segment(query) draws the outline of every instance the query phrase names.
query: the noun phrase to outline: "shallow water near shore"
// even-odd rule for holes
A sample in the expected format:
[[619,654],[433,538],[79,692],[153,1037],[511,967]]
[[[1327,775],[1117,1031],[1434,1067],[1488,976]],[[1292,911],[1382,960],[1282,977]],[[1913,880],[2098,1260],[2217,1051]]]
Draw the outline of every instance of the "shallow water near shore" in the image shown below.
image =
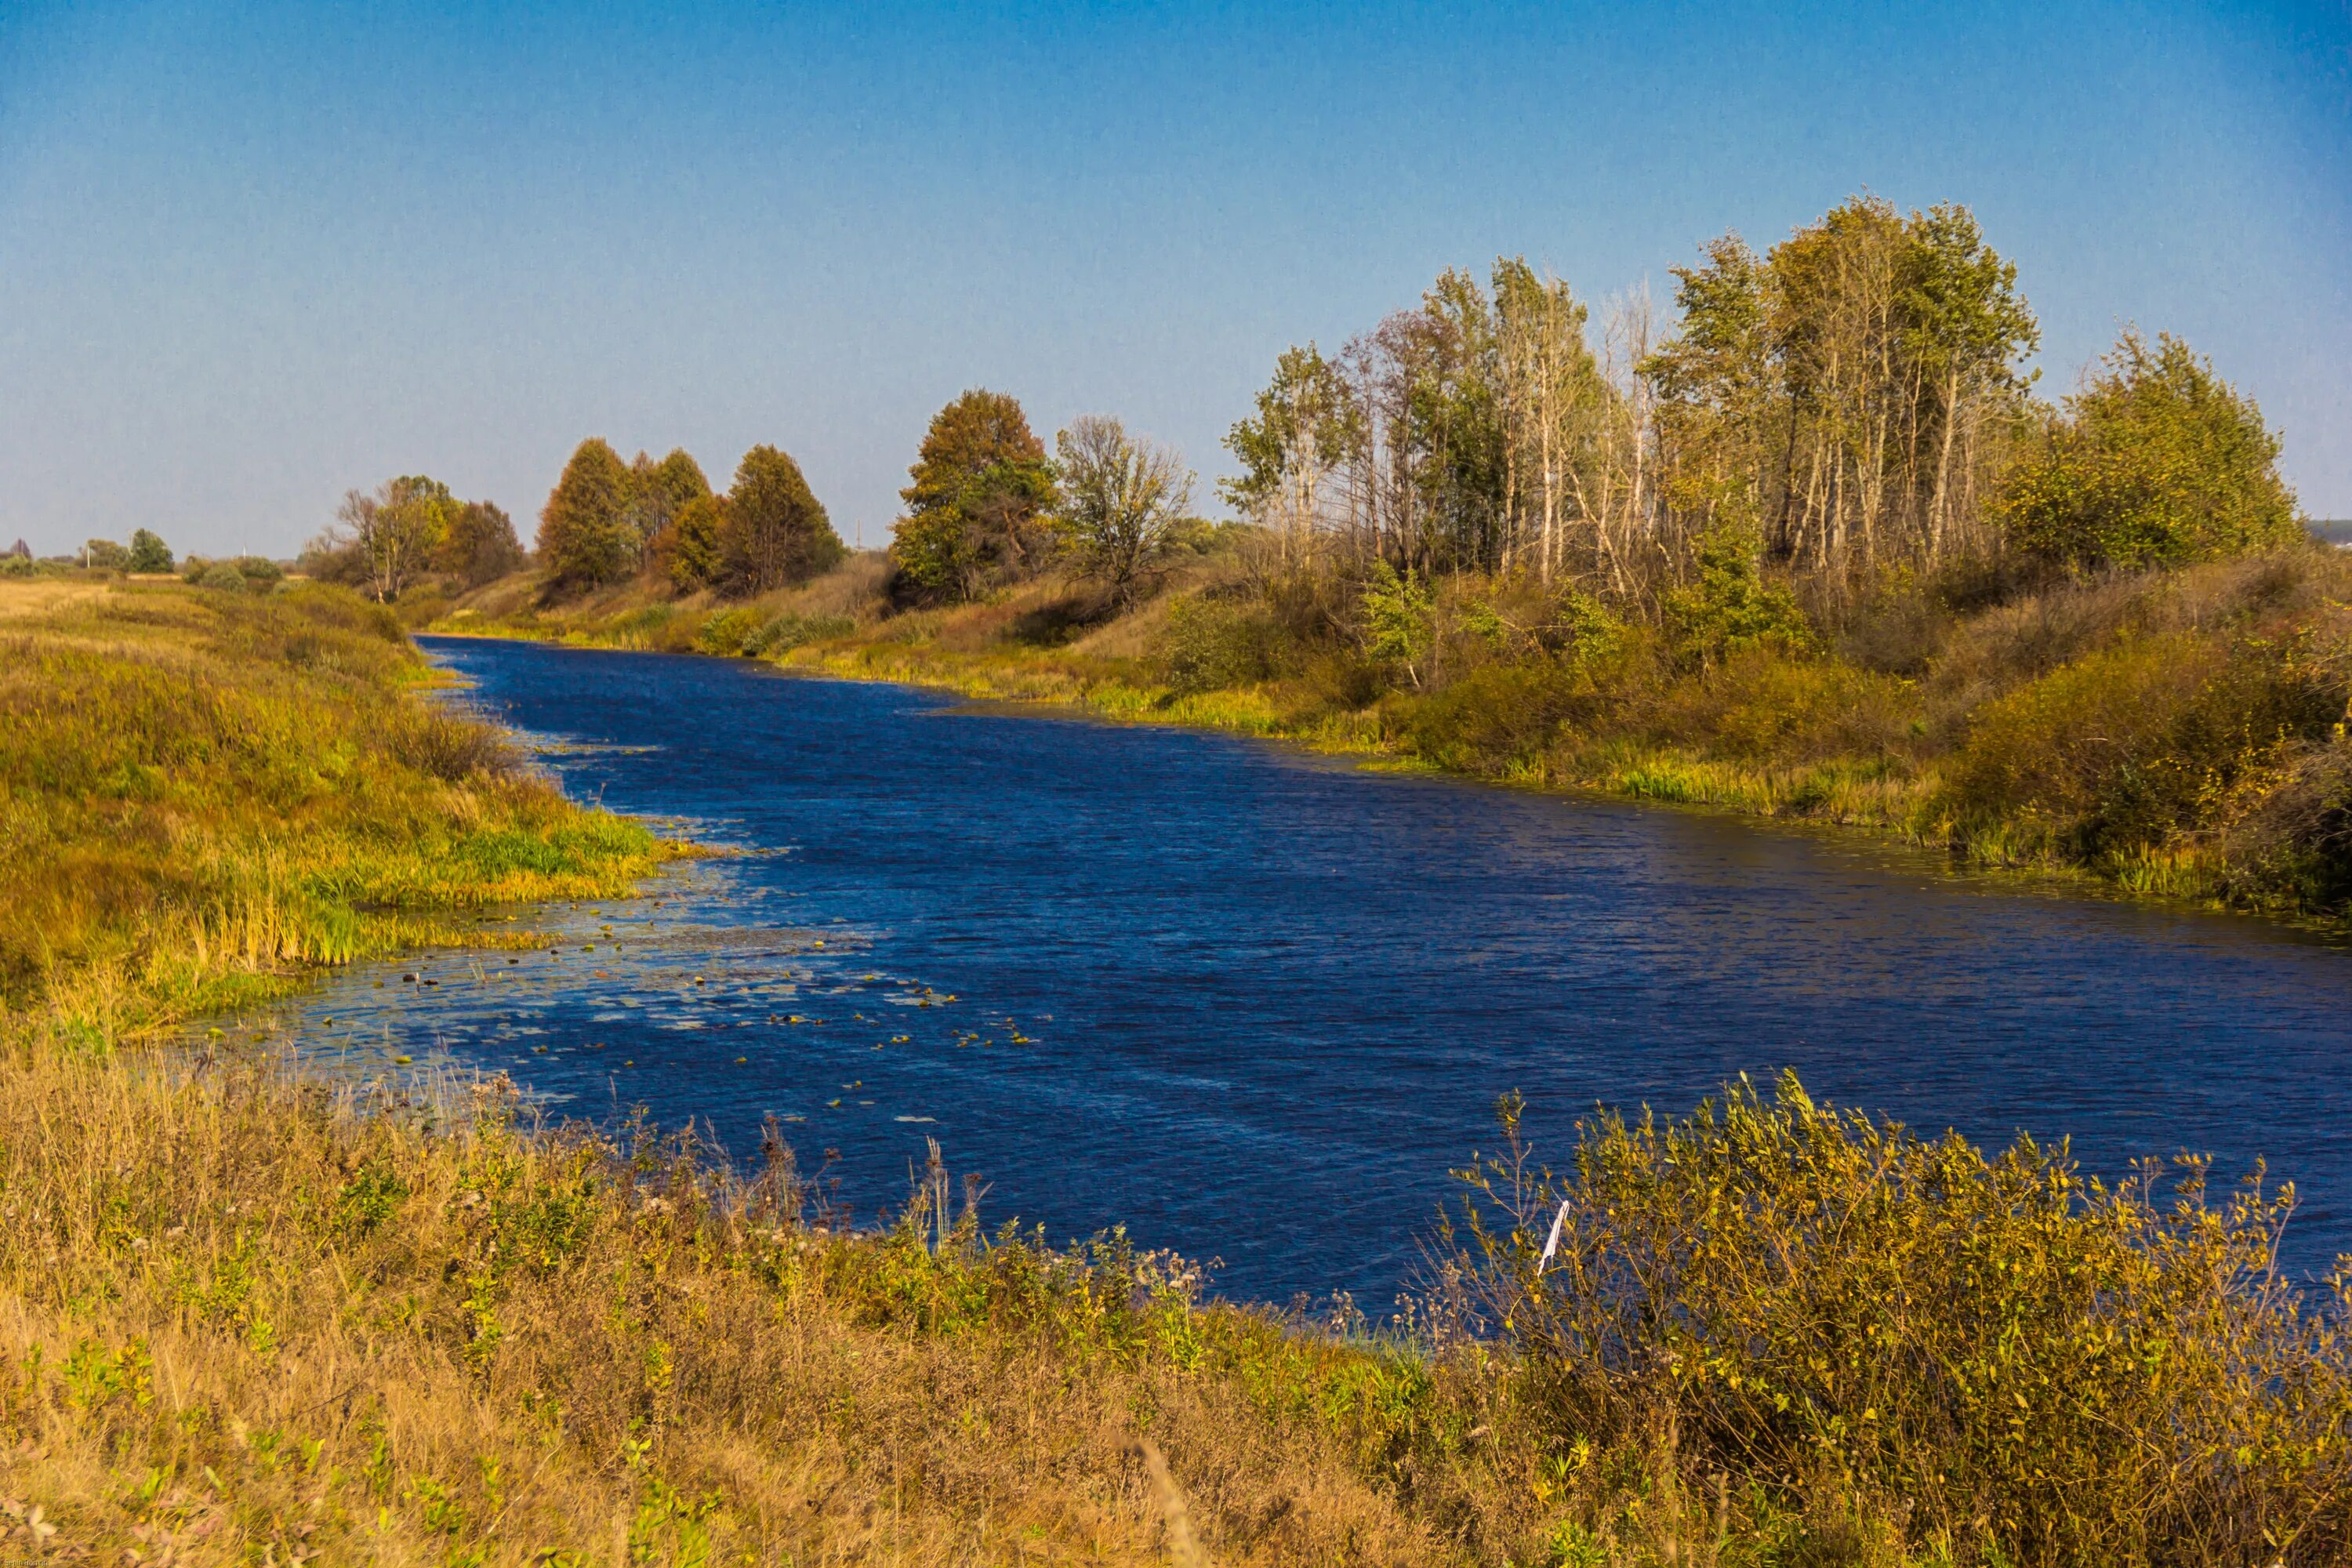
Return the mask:
[[1377,1316],[1408,1280],[1454,1168],[1496,1142],[1496,1099],[1522,1090],[1538,1152],[1563,1158],[1572,1121],[1598,1102],[1681,1114],[1729,1077],[1796,1068],[1813,1096],[1991,1141],[2065,1135],[2095,1171],[2193,1149],[2232,1177],[2261,1155],[2304,1196],[2285,1245],[2298,1272],[2323,1270],[2352,1235],[2352,951],[2256,920],[2049,894],[1940,874],[1926,858],[1695,814],[1372,772],[1232,737],[966,708],[936,692],[789,676],[747,662],[425,637],[428,654],[473,683],[462,699],[527,733],[570,793],[743,853],[678,866],[641,899],[525,916],[562,939],[551,952],[453,952],[338,972],[283,1010],[306,1062],[341,1076],[444,1067],[509,1073],[555,1114],[706,1121],[735,1153],[752,1154],[768,1114],[861,1216],[901,1199],[929,1136],[987,1184],[982,1219],[1043,1224],[1055,1241],[1123,1223],[1138,1243],[1217,1259],[1223,1293],[1272,1300],[1345,1289]]

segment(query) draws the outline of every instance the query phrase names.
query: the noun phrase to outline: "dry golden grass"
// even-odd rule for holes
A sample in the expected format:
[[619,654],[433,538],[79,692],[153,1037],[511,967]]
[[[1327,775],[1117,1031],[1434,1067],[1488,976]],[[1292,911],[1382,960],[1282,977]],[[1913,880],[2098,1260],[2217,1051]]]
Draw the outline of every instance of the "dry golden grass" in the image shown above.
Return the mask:
[[102,582],[63,578],[31,578],[12,580],[0,577],[0,622],[42,616],[73,605],[99,600],[108,592],[108,585]]

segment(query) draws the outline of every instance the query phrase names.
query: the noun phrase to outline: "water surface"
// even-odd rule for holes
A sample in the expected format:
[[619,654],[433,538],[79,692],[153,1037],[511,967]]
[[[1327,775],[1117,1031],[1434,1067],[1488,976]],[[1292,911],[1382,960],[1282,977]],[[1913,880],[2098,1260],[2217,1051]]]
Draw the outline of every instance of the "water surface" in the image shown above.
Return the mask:
[[810,1168],[834,1150],[844,1198],[866,1214],[901,1197],[928,1136],[990,1184],[984,1215],[1043,1223],[1056,1241],[1122,1222],[1140,1242],[1220,1259],[1227,1293],[1275,1300],[1345,1289],[1377,1311],[1395,1295],[1455,1166],[1494,1142],[1494,1102],[1516,1089],[1548,1148],[1596,1101],[1683,1111],[1729,1077],[1797,1068],[1812,1094],[1987,1139],[2067,1133],[2096,1169],[2198,1149],[2234,1171],[2261,1152],[2305,1194],[2288,1247],[2306,1269],[2352,1244],[2351,953],[2298,931],[2244,919],[2051,895],[1944,875],[1924,858],[1706,816],[1364,771],[1232,737],[969,709],[933,692],[792,677],[751,663],[426,638],[429,653],[477,683],[468,699],[541,741],[568,791],[752,853],[683,868],[645,899],[559,911],[560,954],[446,954],[344,972],[295,1004],[305,1050],[369,1072],[398,1055],[509,1073],[569,1113],[706,1120],[741,1153],[776,1114]]

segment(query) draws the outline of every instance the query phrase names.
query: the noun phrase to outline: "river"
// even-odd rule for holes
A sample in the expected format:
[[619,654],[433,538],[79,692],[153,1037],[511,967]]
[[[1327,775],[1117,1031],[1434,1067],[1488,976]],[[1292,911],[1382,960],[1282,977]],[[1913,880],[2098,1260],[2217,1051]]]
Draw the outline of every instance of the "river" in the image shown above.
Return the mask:
[[640,899],[526,916],[563,935],[556,954],[447,953],[341,971],[289,1005],[300,1051],[327,1071],[379,1073],[394,1060],[509,1073],[559,1114],[705,1121],[740,1155],[756,1149],[763,1117],[780,1117],[805,1171],[828,1163],[842,1200],[866,1217],[903,1198],[929,1137],[986,1184],[983,1219],[1042,1224],[1055,1242],[1122,1223],[1137,1243],[1214,1259],[1224,1294],[1269,1300],[1346,1289],[1377,1317],[1410,1278],[1454,1168],[1494,1144],[1496,1098],[1522,1091],[1539,1152],[1559,1157],[1574,1118],[1600,1102],[1682,1113],[1732,1076],[1796,1069],[1813,1096],[1988,1140],[2065,1135],[2094,1170],[2196,1149],[2234,1174],[2260,1153],[2304,1195],[2286,1256],[2308,1273],[2352,1242],[2352,952],[2307,933],[2252,920],[2056,894],[2021,882],[1964,879],[1885,846],[1673,810],[1377,772],[1229,736],[973,708],[931,691],[793,677],[753,663],[426,637],[429,656],[473,682],[466,699],[533,738],[569,792],[748,853],[683,865]]

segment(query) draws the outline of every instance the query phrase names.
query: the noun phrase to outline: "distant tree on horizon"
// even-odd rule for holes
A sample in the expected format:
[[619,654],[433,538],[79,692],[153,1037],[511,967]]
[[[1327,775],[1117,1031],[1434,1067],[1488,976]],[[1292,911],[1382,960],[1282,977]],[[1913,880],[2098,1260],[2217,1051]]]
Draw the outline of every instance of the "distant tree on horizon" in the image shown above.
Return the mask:
[[1193,478],[1172,449],[1130,437],[1116,418],[1089,416],[1077,419],[1055,439],[1062,497],[1060,517],[1075,563],[1084,574],[1106,584],[1119,605],[1130,605],[1156,572],[1190,503]]
[[1008,395],[972,388],[945,406],[932,419],[901,494],[908,511],[895,526],[889,554],[899,577],[923,595],[973,599],[996,584],[1033,575],[1049,558],[1052,538],[1049,518],[1056,497],[1053,469],[1018,401]]
[[720,584],[730,593],[748,595],[802,582],[836,564],[847,552],[796,462],[781,449],[765,444],[752,447],[740,460],[717,527]]
[[635,484],[630,469],[604,437],[589,437],[576,447],[542,510],[537,538],[538,552],[550,591],[560,593],[583,591],[617,581],[636,567],[643,542],[635,534],[628,513]]
[[125,569],[131,574],[170,574],[173,569],[173,554],[162,538],[151,530],[142,527],[131,534],[127,555]]

